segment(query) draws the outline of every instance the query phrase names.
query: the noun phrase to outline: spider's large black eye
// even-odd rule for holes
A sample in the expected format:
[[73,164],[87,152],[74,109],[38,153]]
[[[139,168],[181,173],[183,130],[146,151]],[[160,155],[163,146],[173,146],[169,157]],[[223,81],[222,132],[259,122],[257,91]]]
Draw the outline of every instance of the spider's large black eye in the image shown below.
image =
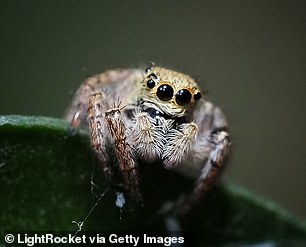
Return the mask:
[[189,104],[191,100],[192,95],[191,94],[189,90],[185,89],[182,89],[177,92],[175,98],[176,96],[176,101],[178,105],[182,105],[183,106]]
[[164,85],[160,85],[157,90],[157,93],[156,93],[159,99],[163,101],[167,101],[171,99],[173,96],[174,91],[172,87],[171,86],[167,84],[162,84]]

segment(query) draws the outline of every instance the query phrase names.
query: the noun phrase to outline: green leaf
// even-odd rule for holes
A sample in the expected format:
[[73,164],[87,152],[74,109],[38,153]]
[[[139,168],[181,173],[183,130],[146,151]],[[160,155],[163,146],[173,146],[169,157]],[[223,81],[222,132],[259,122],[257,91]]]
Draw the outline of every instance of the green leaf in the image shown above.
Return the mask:
[[[73,136],[67,134],[68,123],[63,120],[43,117],[9,116],[0,116],[0,233],[1,237],[6,231],[76,231],[78,226],[71,221],[79,222],[83,220],[89,212],[96,201],[93,195],[107,191],[84,223],[83,230],[105,231],[130,230],[165,230],[169,217],[158,213],[160,208],[176,200],[181,192],[192,186],[192,180],[186,176],[157,167],[141,164],[141,181],[145,202],[145,207],[141,208],[130,206],[123,212],[115,206],[116,195],[113,190],[106,191],[103,178],[95,168],[96,161],[90,148],[89,138],[86,132],[82,131]],[[305,244],[306,238],[306,225],[280,207],[253,194],[239,187],[227,184],[223,184],[212,189],[203,200],[184,221],[178,222],[182,232],[190,246],[201,246],[209,244],[246,243],[269,241],[298,240]],[[95,180],[98,184],[95,194],[91,192],[91,183],[92,173],[96,176]]]

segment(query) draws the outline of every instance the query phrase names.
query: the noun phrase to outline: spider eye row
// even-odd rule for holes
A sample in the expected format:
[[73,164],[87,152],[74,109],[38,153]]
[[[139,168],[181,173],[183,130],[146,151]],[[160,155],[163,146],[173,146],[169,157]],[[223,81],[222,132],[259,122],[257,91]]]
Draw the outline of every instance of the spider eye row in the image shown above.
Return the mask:
[[[172,98],[174,94],[174,90],[172,86],[168,84],[161,84],[157,89],[156,94],[159,99],[163,101],[168,101]],[[187,89],[180,89],[175,95],[175,99],[177,104],[182,106],[187,105],[191,102],[192,96],[191,92]],[[153,73],[152,72],[149,76],[148,74],[147,86],[148,88],[153,89],[156,85],[154,79],[157,79],[157,75]],[[200,99],[201,98],[201,94],[202,93],[198,92],[193,95],[194,100],[196,101]]]

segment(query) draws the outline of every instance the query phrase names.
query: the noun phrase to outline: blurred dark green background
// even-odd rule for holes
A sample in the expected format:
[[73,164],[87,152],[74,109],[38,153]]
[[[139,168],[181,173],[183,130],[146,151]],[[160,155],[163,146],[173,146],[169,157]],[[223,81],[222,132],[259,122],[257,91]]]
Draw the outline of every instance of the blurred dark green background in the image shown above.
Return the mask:
[[224,179],[244,186],[281,204],[302,218],[306,219],[306,114],[305,110],[306,96],[306,11],[304,1],[161,1],[86,1],[68,0],[28,1],[2,0],[0,6],[1,37],[0,42],[0,114],[17,114],[61,117],[72,96],[73,91],[87,76],[110,68],[146,66],[150,61],[194,75],[208,92],[207,98],[221,106],[229,121],[233,144],[233,153]]

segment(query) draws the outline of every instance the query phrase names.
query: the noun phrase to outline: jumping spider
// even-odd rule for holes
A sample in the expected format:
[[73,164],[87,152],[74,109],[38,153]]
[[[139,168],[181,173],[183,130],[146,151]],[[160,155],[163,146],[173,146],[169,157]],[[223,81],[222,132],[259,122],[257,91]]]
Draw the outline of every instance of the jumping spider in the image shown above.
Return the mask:
[[[192,192],[185,199],[184,204],[190,207],[206,192],[219,176],[223,168],[224,162],[229,152],[230,144],[225,117],[220,109],[204,99],[203,93],[194,79],[184,74],[161,67],[153,66],[144,70],[140,69],[120,69],[107,71],[89,78],[80,86],[75,95],[66,117],[71,121],[70,130],[74,133],[80,124],[88,124],[92,147],[109,181],[111,181],[115,169],[119,169],[126,190],[138,203],[142,204],[142,197],[139,186],[137,171],[138,161],[159,161],[163,163],[164,167],[169,169],[177,167],[198,167],[199,175]],[[115,152],[117,166],[110,160],[109,147],[112,147]]]

